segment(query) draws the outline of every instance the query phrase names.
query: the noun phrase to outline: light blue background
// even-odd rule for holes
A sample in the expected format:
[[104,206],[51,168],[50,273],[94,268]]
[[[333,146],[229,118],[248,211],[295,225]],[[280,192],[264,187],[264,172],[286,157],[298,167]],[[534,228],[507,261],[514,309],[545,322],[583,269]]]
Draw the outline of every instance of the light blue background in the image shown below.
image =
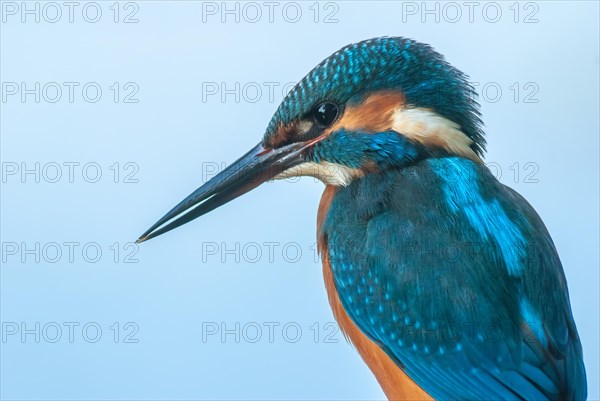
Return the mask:
[[[135,24],[114,23],[110,3],[102,3],[102,19],[90,24],[81,17],[82,2],[70,24],[66,15],[58,23],[20,21],[20,16],[6,15],[1,27],[1,82],[37,82],[97,82],[104,91],[98,103],[87,103],[78,91],[72,104],[64,97],[55,104],[11,95],[1,105],[1,158],[3,163],[33,163],[98,162],[104,174],[97,184],[84,181],[78,168],[72,184],[64,177],[57,183],[9,175],[1,185],[2,244],[79,242],[72,264],[65,255],[55,264],[26,255],[4,253],[1,271],[1,319],[6,337],[1,344],[1,398],[12,399],[380,399],[384,397],[374,378],[339,332],[328,341],[332,318],[314,251],[316,209],[323,186],[311,179],[268,184],[195,222],[139,247],[136,263],[123,263],[123,249],[115,264],[110,246],[117,241],[122,248],[206,179],[207,163],[229,163],[258,142],[281,97],[281,85],[299,80],[313,66],[345,44],[376,36],[400,34],[431,44],[451,62],[491,91],[481,103],[488,139],[487,161],[500,168],[502,181],[514,187],[534,205],[553,235],[568,278],[573,309],[583,343],[591,400],[599,400],[599,274],[598,243],[599,31],[597,2],[538,2],[528,8],[521,2],[517,22],[510,3],[501,3],[502,17],[494,24],[482,17],[483,1],[476,9],[471,23],[463,5],[461,20],[452,24],[453,10],[447,9],[438,23],[432,15],[403,15],[401,2],[337,2],[336,23],[322,23],[325,14],[336,10],[321,4],[318,24],[309,3],[301,3],[302,17],[296,24],[284,21],[279,3],[271,24],[265,14],[257,23],[218,16],[203,16],[201,2],[140,1]],[[257,102],[240,99],[202,96],[203,82],[260,83],[264,94]],[[55,343],[32,336],[6,335],[10,325],[24,323],[30,328],[54,322],[64,327],[62,339]],[[114,82],[138,84],[137,103],[114,103],[109,87]],[[202,338],[203,322],[241,326],[239,344],[233,335]],[[136,163],[138,183],[113,182],[112,163]],[[90,264],[81,257],[81,246],[96,242],[103,252],[100,262]],[[89,344],[81,335],[81,326],[93,321],[103,329],[99,342]],[[303,330],[298,342],[285,338],[281,328],[288,322]],[[137,324],[136,343],[123,343],[124,327],[129,321]],[[237,255],[203,253],[212,243],[241,251]],[[533,97],[538,103],[525,103],[525,83],[539,89]],[[279,82],[274,99],[268,99],[264,82]],[[71,343],[64,322],[80,323]],[[253,323],[263,327],[262,339],[253,344]],[[122,335],[115,344],[110,326],[117,321]],[[265,322],[278,322],[271,344]],[[522,89],[516,102],[510,85],[517,81]],[[536,10],[537,23],[522,23],[525,16]],[[271,260],[264,242],[278,242]],[[537,165],[536,183],[524,179]],[[495,86],[502,88],[502,98],[493,103]],[[513,163],[519,163],[520,174],[515,183]],[[321,328],[315,342],[312,324]],[[255,263],[256,247],[263,252]]]

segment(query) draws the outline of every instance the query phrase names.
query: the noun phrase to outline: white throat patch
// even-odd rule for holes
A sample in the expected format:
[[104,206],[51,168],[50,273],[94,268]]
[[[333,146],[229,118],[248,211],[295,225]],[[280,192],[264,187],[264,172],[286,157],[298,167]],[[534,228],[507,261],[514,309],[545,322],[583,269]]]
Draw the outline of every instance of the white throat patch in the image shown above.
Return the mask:
[[[389,114],[390,118],[378,127],[371,127],[371,129],[389,129],[429,148],[437,148],[444,149],[451,154],[464,157],[479,163],[483,162],[471,147],[473,142],[461,129],[459,125],[445,118],[426,108],[408,108],[400,107]],[[279,179],[302,176],[313,176],[328,185],[347,186],[355,179],[366,174],[364,170],[353,168],[330,162],[322,161],[318,162],[305,162],[281,173],[274,178]],[[346,126],[343,119],[337,129],[361,129],[360,127]]]
[[333,163],[323,161],[319,163],[313,162],[305,162],[289,169],[281,173],[274,178],[279,179],[283,179],[291,177],[306,176],[315,177],[327,185],[344,186],[348,186],[354,178],[361,177],[364,173],[360,170]]

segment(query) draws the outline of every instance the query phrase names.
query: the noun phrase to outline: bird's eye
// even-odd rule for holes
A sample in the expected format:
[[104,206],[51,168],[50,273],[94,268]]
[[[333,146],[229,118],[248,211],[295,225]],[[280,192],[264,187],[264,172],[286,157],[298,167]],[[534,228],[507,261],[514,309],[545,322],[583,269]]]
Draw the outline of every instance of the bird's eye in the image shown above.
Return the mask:
[[338,107],[336,104],[325,102],[320,104],[314,109],[313,113],[315,121],[322,126],[326,127],[332,124],[336,119],[338,115]]

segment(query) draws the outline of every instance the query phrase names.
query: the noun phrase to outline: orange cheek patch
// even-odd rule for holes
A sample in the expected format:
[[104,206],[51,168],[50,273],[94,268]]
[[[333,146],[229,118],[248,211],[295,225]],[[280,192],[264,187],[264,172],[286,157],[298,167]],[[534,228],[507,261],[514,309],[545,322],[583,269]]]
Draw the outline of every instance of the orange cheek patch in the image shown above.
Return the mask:
[[[392,129],[393,121],[393,116],[396,111],[404,106],[404,97],[401,92],[393,91],[382,91],[371,94],[360,104],[353,106],[348,106],[343,115],[334,125],[323,131],[324,136],[341,129],[354,130],[361,130],[369,132],[380,132]],[[277,147],[295,138],[302,133],[301,120],[296,120],[286,125],[280,124],[275,134],[270,137],[268,145],[273,148]]]
[[351,131],[361,130],[369,132],[381,132],[392,129],[395,111],[404,106],[404,97],[402,93],[395,91],[384,91],[371,94],[361,104],[347,107],[343,115],[337,123],[327,130],[327,134],[337,130],[344,129]]

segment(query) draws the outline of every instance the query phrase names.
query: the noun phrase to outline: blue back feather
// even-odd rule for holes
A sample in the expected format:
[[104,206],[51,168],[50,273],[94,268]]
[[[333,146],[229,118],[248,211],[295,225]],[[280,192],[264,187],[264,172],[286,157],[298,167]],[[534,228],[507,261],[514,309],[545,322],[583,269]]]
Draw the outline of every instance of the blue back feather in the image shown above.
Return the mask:
[[498,182],[484,166],[462,159],[449,157],[422,160],[401,169],[389,169],[354,180],[349,186],[338,190],[323,224],[320,234],[326,242],[335,284],[343,306],[356,325],[392,357],[418,385],[438,400],[585,400],[587,392],[581,345],[571,313],[566,283],[561,264],[551,239],[539,216],[523,198]]

